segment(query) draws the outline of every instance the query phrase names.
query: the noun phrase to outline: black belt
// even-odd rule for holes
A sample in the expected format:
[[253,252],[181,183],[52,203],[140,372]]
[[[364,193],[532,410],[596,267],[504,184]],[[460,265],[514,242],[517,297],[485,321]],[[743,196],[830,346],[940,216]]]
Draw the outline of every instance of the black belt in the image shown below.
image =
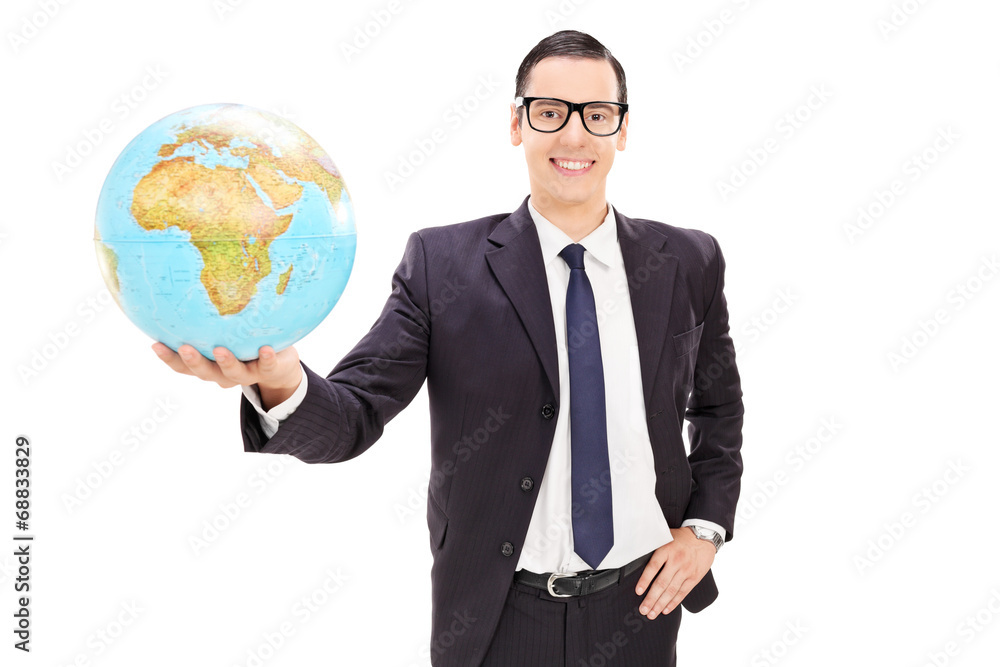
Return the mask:
[[543,573],[539,574],[522,569],[515,572],[514,581],[521,582],[533,587],[547,591],[555,597],[568,597],[588,595],[605,589],[617,584],[621,579],[626,577],[645,564],[651,556],[652,552],[642,556],[622,567],[612,569],[562,573],[558,572]]

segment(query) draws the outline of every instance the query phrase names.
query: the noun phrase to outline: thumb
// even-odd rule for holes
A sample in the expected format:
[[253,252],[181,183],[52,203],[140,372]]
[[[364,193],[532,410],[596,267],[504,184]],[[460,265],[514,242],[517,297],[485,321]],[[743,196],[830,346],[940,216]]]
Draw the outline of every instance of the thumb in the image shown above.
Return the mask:
[[275,352],[272,346],[262,346],[259,350],[259,356],[257,369],[260,380],[267,384],[274,386],[286,386],[290,384],[294,385],[298,383],[301,373],[298,362],[298,357],[294,347],[290,346],[280,352]]
[[263,346],[259,349],[258,366],[258,370],[261,375],[266,378],[274,375],[277,365],[277,355],[271,346]]

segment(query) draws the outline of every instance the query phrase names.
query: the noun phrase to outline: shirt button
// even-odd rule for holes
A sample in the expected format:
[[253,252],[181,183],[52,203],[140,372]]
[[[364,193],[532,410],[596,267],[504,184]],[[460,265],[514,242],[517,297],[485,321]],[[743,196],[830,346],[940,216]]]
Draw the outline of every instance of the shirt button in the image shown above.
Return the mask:
[[501,546],[501,552],[503,556],[508,557],[512,555],[514,551],[514,548],[511,542],[504,542]]
[[533,482],[532,478],[528,477],[524,477],[520,483],[520,487],[524,492],[530,491],[533,487]]
[[555,414],[555,409],[553,405],[548,403],[542,407],[541,412],[542,416],[547,420],[552,419]]

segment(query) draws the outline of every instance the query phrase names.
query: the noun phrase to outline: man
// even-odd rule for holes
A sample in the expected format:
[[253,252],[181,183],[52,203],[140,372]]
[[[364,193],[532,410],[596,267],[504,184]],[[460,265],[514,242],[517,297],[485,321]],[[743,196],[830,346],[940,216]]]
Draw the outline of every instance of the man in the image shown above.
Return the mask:
[[[715,238],[705,233],[623,216],[605,201],[605,184],[617,150],[625,149],[628,120],[624,71],[598,40],[577,31],[560,31],[537,44],[520,66],[510,124],[511,143],[524,148],[531,193],[514,213],[413,231],[393,278],[393,290],[377,322],[325,379],[306,367],[292,347],[277,352],[262,346],[259,360],[242,363],[221,347],[212,363],[185,344],[177,355],[158,342],[153,349],[175,370],[228,386],[243,385],[241,414],[245,451],[290,454],[308,463],[335,462],[357,457],[380,437],[385,424],[406,407],[427,379],[431,415],[432,465],[427,516],[433,554],[431,662],[436,665],[577,665],[581,664],[674,665],[681,606],[697,612],[718,595],[710,569],[722,541],[731,539],[741,474],[742,397],[723,290],[724,261]],[[690,456],[685,451],[681,431],[685,416],[690,422]]]

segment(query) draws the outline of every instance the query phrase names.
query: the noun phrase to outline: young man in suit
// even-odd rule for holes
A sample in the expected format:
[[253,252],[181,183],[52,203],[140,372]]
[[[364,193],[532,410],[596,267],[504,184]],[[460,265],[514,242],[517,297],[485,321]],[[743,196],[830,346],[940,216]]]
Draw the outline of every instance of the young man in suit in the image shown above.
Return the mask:
[[[625,148],[628,120],[624,71],[598,40],[577,31],[561,31],[538,42],[519,67],[510,124],[511,143],[524,148],[531,193],[514,213],[413,231],[393,278],[393,290],[375,325],[324,379],[300,361],[293,347],[276,352],[265,345],[258,360],[242,363],[221,347],[212,363],[186,344],[176,354],[158,342],[153,349],[172,369],[226,386],[242,385],[241,414],[245,451],[290,454],[308,463],[345,461],[367,450],[427,380],[431,413],[432,466],[427,518],[431,535],[433,623],[430,654],[434,665],[673,665],[682,607],[698,612],[718,595],[710,568],[718,549],[732,534],[741,475],[742,394],[723,291],[725,263],[715,238],[703,232],[627,217],[607,204],[604,187],[616,153]],[[690,455],[685,449],[680,431],[685,417],[690,423]]]

